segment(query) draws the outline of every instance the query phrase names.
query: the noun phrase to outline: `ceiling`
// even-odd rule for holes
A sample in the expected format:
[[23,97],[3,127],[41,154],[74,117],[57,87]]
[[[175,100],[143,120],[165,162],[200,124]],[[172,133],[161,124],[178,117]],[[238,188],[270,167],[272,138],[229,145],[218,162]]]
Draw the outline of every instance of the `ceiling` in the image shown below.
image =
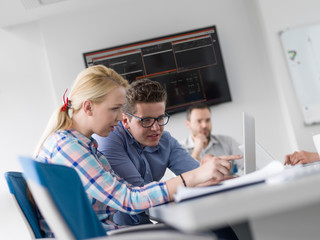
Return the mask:
[[104,4],[110,0],[0,0],[0,28],[5,28],[24,23],[38,20],[42,18],[49,17],[55,15],[71,12],[83,10]]

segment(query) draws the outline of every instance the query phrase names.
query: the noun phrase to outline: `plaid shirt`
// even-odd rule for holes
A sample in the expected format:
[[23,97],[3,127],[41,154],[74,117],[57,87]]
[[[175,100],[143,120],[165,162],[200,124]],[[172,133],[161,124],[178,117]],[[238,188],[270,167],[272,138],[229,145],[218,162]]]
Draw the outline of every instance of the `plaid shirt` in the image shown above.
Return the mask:
[[86,191],[94,209],[103,225],[106,230],[110,230],[120,228],[112,220],[111,216],[118,210],[130,214],[137,214],[151,207],[168,202],[168,192],[165,182],[153,182],[142,187],[134,187],[124,180],[119,177],[111,168],[107,160],[97,149],[97,142],[92,138],[87,138],[75,130],[60,130],[49,136],[43,145],[36,159],[42,162],[60,164],[73,167],[77,170]]

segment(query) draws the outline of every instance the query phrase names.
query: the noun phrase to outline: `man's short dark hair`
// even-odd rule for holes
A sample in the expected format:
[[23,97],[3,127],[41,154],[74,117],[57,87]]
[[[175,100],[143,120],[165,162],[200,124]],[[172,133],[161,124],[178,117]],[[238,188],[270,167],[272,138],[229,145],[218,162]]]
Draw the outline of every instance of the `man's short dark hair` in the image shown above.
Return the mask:
[[193,104],[187,109],[186,114],[187,120],[190,121],[190,117],[191,113],[194,109],[208,109],[210,113],[211,111],[208,105],[202,102],[200,102],[198,103]]
[[153,81],[149,79],[141,79],[133,82],[132,82],[127,90],[126,98],[126,102],[123,107],[123,109],[122,109],[124,113],[129,113],[134,114],[136,111],[136,105],[139,103],[151,103],[164,102],[166,105],[167,98],[167,94],[165,90],[159,82]]

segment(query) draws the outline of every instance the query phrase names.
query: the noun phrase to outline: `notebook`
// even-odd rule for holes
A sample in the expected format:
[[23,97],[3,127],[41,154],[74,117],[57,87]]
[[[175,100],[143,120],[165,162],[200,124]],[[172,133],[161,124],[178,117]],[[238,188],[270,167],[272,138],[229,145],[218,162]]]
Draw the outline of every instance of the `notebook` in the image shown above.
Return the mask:
[[240,177],[224,181],[219,184],[211,186],[205,187],[195,188],[191,188],[179,186],[177,192],[174,196],[175,202],[179,202],[196,198],[208,195],[220,193],[250,186],[264,183],[268,180],[276,176],[282,172],[284,168],[283,164],[278,161],[273,161],[263,168],[256,171]]

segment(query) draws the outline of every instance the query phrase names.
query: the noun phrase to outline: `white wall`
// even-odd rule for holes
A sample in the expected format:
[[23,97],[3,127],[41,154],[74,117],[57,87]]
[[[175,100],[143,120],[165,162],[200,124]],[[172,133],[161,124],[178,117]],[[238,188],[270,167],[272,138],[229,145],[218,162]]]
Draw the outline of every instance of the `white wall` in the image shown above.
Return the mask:
[[[223,133],[234,136],[238,141],[242,143],[242,130],[241,115],[242,111],[247,111],[256,117],[257,140],[274,154],[277,158],[282,160],[285,153],[291,149],[287,138],[288,134],[283,119],[275,84],[270,73],[265,51],[265,42],[261,40],[261,31],[257,21],[257,16],[254,5],[249,1],[217,1],[203,0],[198,3],[194,1],[176,0],[173,7],[172,1],[167,0],[155,8],[153,1],[138,1],[143,4],[139,14],[131,9],[139,9],[137,2],[125,1],[120,12],[107,11],[103,8],[87,13],[80,12],[70,15],[62,15],[58,17],[53,17],[40,21],[41,32],[44,39],[52,76],[58,100],[62,96],[63,92],[72,82],[75,76],[84,66],[82,55],[83,52],[109,47],[126,43],[205,26],[216,24],[218,31],[231,91],[233,102],[213,107],[214,132]],[[179,139],[186,136],[184,124],[184,114],[174,115],[167,128]],[[281,146],[272,139],[276,133]],[[268,131],[265,126],[269,127]]]
[[9,171],[20,171],[20,167],[17,161],[17,155],[30,155],[42,133],[47,120],[51,113],[53,105],[53,96],[45,53],[37,23],[22,26],[18,26],[8,31],[0,30],[0,50],[1,54],[0,63],[0,107],[1,111],[0,130],[1,135],[0,142],[1,156],[0,161],[1,165],[0,170],[0,210],[1,214],[0,221],[0,239],[8,239],[9,235],[11,239],[26,239],[29,235],[21,218],[17,213],[9,194],[7,185],[3,176],[4,172]]
[[320,125],[306,126],[304,125],[302,116],[290,76],[288,67],[285,60],[279,35],[281,31],[292,28],[316,24],[320,24],[320,17],[319,13],[320,9],[320,2],[316,0],[298,1],[300,0],[283,0],[279,1],[275,0],[259,0],[261,15],[263,19],[264,25],[261,25],[265,32],[265,37],[267,44],[267,49],[273,73],[273,79],[276,83],[281,101],[284,106],[286,124],[291,128],[290,134],[291,140],[295,139],[296,143],[295,149],[302,149],[312,151],[316,151],[312,141],[312,134],[320,132]]
[[[160,3],[149,0],[120,0],[111,2],[107,1],[98,9],[87,9],[87,12],[76,12],[40,20],[36,22],[22,25],[6,30],[0,30],[0,42],[1,62],[0,75],[0,103],[2,112],[0,120],[1,146],[1,174],[9,170],[20,170],[16,155],[31,155],[33,150],[52,111],[58,102],[62,103],[62,95],[66,88],[70,87],[78,72],[84,68],[82,53],[98,49],[206,26],[216,24],[228,77],[233,101],[212,107],[214,132],[231,135],[241,143],[242,134],[241,111],[247,111],[256,117],[256,139],[278,159],[282,161],[285,155],[298,147],[309,150],[314,150],[310,135],[314,129],[319,130],[319,126],[304,127],[282,52],[278,33],[285,28],[320,22],[319,10],[320,4],[317,0],[306,0],[302,2],[298,0],[174,0],[164,0]],[[0,176],[0,197],[1,201],[0,238],[27,239],[25,230],[9,198],[5,180]],[[183,123],[185,118],[183,113],[173,115],[167,128],[179,140],[187,135]],[[14,229],[24,229],[19,232]]]

